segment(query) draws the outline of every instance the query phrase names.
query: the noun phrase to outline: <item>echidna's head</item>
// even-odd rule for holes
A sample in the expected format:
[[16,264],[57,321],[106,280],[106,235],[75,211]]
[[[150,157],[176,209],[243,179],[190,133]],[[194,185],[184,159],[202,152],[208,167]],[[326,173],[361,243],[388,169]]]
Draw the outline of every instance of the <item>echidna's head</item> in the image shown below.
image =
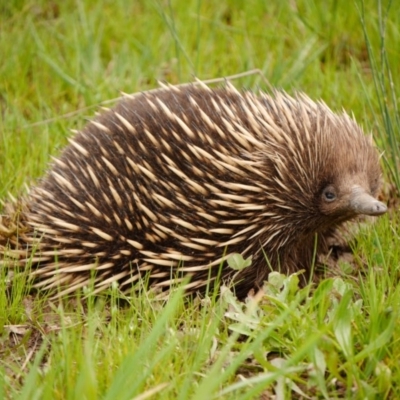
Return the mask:
[[334,114],[324,103],[315,103],[302,95],[294,99],[277,93],[275,102],[279,105],[273,111],[269,104],[268,96],[263,100],[274,116],[274,123],[268,127],[275,132],[268,136],[265,157],[266,171],[273,171],[265,178],[269,181],[271,204],[275,209],[276,219],[283,226],[296,229],[300,237],[323,232],[359,215],[380,215],[386,212],[387,207],[376,199],[380,189],[381,171],[379,163],[379,156],[370,136],[366,136],[358,125],[345,113],[340,115]]

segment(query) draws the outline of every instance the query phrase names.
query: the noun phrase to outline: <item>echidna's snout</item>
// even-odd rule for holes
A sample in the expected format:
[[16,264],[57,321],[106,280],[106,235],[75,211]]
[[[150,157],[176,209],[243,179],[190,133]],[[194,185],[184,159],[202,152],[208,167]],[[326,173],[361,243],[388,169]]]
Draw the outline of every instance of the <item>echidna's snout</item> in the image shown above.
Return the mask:
[[383,203],[379,201],[369,194],[362,188],[358,186],[352,187],[352,190],[349,205],[351,210],[358,215],[362,214],[363,215],[378,216],[383,214],[387,212],[387,206]]

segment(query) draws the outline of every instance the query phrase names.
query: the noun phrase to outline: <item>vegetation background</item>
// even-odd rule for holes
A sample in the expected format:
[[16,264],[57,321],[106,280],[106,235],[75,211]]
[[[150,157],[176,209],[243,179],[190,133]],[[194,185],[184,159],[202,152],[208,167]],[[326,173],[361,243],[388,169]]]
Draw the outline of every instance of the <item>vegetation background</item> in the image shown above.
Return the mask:
[[362,227],[354,244],[355,262],[342,264],[343,276],[322,281],[319,285],[298,289],[296,276],[284,277],[274,273],[266,286],[264,298],[239,304],[228,289],[218,299],[215,292],[202,299],[184,301],[178,287],[166,303],[145,292],[122,300],[116,287],[105,298],[67,299],[61,303],[30,295],[26,274],[0,269],[0,399],[147,399],[177,399],[400,398],[399,262],[400,258],[398,209],[400,116],[398,110],[400,70],[400,12],[397,2],[368,0],[230,0],[214,2],[207,0],[7,0],[0,3],[0,199],[21,193],[24,184],[32,185],[45,171],[49,161],[66,144],[70,129],[79,129],[104,101],[118,97],[121,91],[131,93],[155,88],[159,80],[176,84],[192,81],[194,76],[204,80],[259,68],[262,73],[233,81],[237,87],[269,89],[266,81],[291,93],[300,89],[316,99],[321,98],[332,108],[350,110],[367,131],[371,131],[383,153],[384,197],[392,211],[372,226]]

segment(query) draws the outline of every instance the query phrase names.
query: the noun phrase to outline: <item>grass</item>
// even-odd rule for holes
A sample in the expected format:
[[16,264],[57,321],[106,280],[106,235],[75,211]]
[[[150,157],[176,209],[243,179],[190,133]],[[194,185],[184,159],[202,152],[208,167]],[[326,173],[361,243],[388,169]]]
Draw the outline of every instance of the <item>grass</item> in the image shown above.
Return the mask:
[[[322,98],[333,108],[351,110],[368,131],[372,131],[383,153],[386,198],[392,206],[392,213],[361,229],[354,247],[356,266],[342,262],[343,275],[300,289],[295,276],[271,275],[263,296],[241,304],[226,287],[219,299],[213,292],[203,298],[184,300],[178,287],[166,302],[145,291],[122,300],[115,286],[106,297],[54,300],[30,294],[26,272],[0,270],[0,399],[149,399],[237,399],[334,398],[379,399],[400,397],[400,345],[399,308],[400,222],[396,207],[400,184],[398,144],[400,127],[398,109],[400,18],[395,6],[386,1],[302,0],[289,2],[231,1],[220,2],[192,1],[88,1],[9,0],[0,6],[0,158],[0,200],[10,193],[16,196],[42,176],[51,157],[65,145],[70,130],[81,126],[94,111],[83,108],[117,97],[120,91],[133,92],[155,88],[159,79],[176,84],[192,80],[193,74],[204,80],[259,68],[270,83],[291,92],[301,89],[314,98]],[[258,74],[235,81],[236,86],[265,87],[265,82]],[[59,116],[85,109],[67,118]]]

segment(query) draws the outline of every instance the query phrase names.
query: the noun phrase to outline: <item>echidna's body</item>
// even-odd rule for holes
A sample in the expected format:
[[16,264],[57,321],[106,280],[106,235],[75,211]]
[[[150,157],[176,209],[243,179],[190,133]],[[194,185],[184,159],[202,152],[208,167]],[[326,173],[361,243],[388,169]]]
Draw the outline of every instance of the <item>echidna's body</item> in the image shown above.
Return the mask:
[[[324,103],[315,103],[301,93],[293,98],[282,92],[257,96],[250,92],[239,93],[231,87],[217,90],[196,86],[183,88],[170,88],[125,99],[112,110],[103,113],[74,137],[45,177],[23,201],[18,239],[10,234],[11,219],[4,216],[0,224],[21,264],[30,256],[37,267],[34,273],[40,280],[39,286],[49,288],[60,285],[71,291],[86,285],[95,269],[95,286],[99,291],[117,280],[122,289],[127,289],[148,272],[152,286],[168,287],[178,274],[192,274],[190,289],[202,289],[215,276],[224,258],[233,252],[253,257],[251,267],[242,271],[237,278],[236,290],[242,296],[251,288],[260,286],[272,267],[287,272],[310,268],[317,232],[320,245],[337,226],[359,214],[379,215],[386,211],[386,207],[375,199],[379,188],[380,170],[377,151],[355,122],[345,114],[335,115]],[[234,271],[223,267],[222,274],[227,279]]]

